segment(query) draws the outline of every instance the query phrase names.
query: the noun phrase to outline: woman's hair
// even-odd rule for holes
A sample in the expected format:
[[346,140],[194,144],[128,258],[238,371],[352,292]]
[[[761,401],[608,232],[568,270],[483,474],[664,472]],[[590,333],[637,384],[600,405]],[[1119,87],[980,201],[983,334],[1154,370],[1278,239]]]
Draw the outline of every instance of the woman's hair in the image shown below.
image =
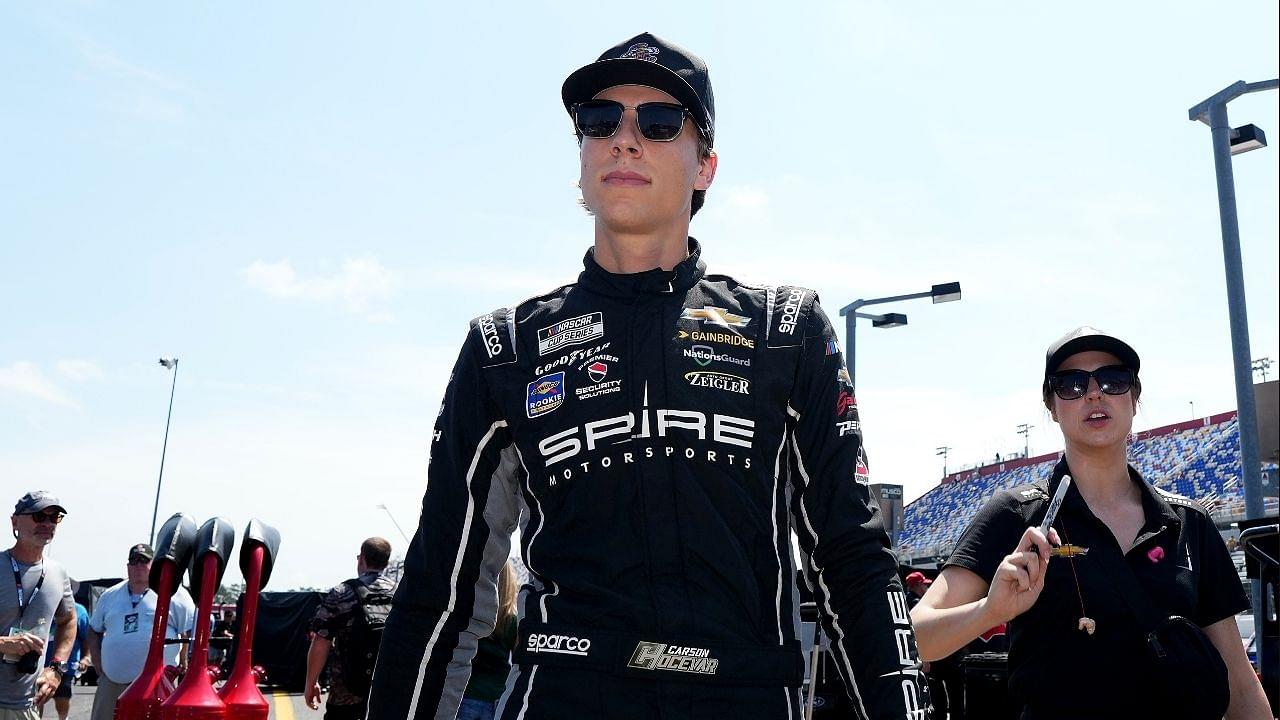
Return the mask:
[[517,604],[518,583],[512,562],[508,559],[499,574],[497,585],[498,608],[496,628],[501,630],[509,619],[517,615]]

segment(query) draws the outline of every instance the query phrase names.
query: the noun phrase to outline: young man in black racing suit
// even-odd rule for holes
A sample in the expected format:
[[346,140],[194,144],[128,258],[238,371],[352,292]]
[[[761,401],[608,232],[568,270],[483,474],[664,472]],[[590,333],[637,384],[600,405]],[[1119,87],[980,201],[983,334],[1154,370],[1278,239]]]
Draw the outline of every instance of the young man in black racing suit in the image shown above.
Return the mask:
[[923,719],[927,700],[906,603],[885,532],[870,494],[857,410],[834,332],[811,289],[745,285],[727,276],[709,275],[687,227],[715,173],[712,88],[702,59],[646,33],[613,48],[566,79],[561,94],[580,137],[582,201],[595,218],[595,244],[576,283],[474,320],[452,376],[435,429],[422,514],[387,625],[370,700],[370,720],[454,718],[478,640],[494,630],[496,576],[509,555],[509,536],[518,527],[530,580],[522,592],[514,665],[497,712],[499,718],[800,718],[803,674],[791,532],[812,559],[811,584],[850,700],[866,718]]

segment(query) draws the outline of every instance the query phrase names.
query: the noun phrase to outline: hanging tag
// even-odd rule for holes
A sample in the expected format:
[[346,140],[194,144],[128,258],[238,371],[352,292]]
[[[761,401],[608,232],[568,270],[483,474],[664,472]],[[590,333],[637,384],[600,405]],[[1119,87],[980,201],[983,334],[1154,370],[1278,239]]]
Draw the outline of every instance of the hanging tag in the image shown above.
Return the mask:
[[1083,631],[1090,635],[1094,635],[1096,628],[1096,623],[1093,619],[1086,617],[1081,617],[1078,621],[1078,629]]

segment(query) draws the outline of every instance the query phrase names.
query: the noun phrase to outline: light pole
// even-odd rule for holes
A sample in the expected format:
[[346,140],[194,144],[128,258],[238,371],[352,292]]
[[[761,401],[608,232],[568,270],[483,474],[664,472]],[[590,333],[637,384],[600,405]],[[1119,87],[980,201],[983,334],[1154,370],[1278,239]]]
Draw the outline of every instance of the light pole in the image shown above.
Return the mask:
[[947,475],[947,459],[950,448],[946,446],[936,448],[935,454],[943,458],[943,471],[942,475],[944,479]]
[[892,328],[907,325],[907,315],[898,313],[888,313],[880,315],[857,312],[860,308],[872,305],[930,297],[934,304],[961,300],[961,290],[959,281],[933,285],[929,291],[872,299],[859,299],[841,309],[839,314],[845,317],[846,329],[846,339],[845,360],[851,383],[856,389],[855,360],[856,318],[870,319],[874,327]]
[[[1264,133],[1251,124],[1233,130],[1228,122],[1227,103],[1241,95],[1280,88],[1280,78],[1254,83],[1236,82],[1188,110],[1189,120],[1203,122],[1210,127],[1215,167],[1226,281],[1240,440],[1240,453],[1245,493],[1245,513],[1247,520],[1262,517],[1264,513],[1258,440],[1257,417],[1253,387],[1250,345],[1232,161],[1232,155],[1267,146]],[[1255,579],[1250,583],[1255,627],[1263,627],[1264,611],[1261,580]],[[1266,663],[1260,652],[1259,665]]]
[[1196,419],[1194,401],[1188,401],[1190,407],[1192,420]]
[[376,507],[386,512],[389,517],[406,543],[406,546],[410,544],[410,540],[396,520],[394,516],[386,505],[379,503]]
[[1029,431],[1035,427],[1034,425],[1024,423],[1017,426],[1017,433],[1024,437],[1024,459],[1029,457]]
[[155,531],[165,458],[167,450],[167,441],[172,413],[174,394],[176,383],[177,370],[179,359],[174,357],[172,358],[161,358],[157,361],[162,366],[173,371],[172,376],[171,389],[162,450],[162,454],[153,511],[153,515],[149,537],[153,545],[155,541]]
[[1252,519],[1263,516],[1256,408],[1253,390],[1252,369],[1232,160],[1233,155],[1266,146],[1265,134],[1252,124],[1232,129],[1228,120],[1227,103],[1244,94],[1280,88],[1280,78],[1254,83],[1238,81],[1188,110],[1189,119],[1202,121],[1210,126],[1214,158],[1226,279],[1239,428],[1241,457],[1245,490],[1246,518]]
[[1252,371],[1262,374],[1262,383],[1267,382],[1267,375],[1268,371],[1273,364],[1272,360],[1269,358],[1261,358],[1252,361]]

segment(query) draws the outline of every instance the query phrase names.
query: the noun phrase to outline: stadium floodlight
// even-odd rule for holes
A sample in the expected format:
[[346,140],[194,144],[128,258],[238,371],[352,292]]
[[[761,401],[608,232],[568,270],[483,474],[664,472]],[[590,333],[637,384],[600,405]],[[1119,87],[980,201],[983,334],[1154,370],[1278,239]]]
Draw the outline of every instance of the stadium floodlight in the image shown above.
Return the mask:
[[1261,129],[1251,123],[1231,130],[1230,139],[1230,154],[1234,156],[1240,154],[1267,146],[1265,135]]
[[908,324],[907,315],[899,313],[887,313],[872,319],[872,323],[873,327],[882,328],[888,328],[901,327]]
[[931,294],[932,302],[935,304],[957,301],[961,299],[961,290],[959,282],[952,282],[932,286]]
[[163,443],[162,448],[162,454],[153,509],[153,517],[149,537],[151,542],[154,546],[155,538],[155,529],[158,511],[158,506],[161,490],[164,466],[167,449],[167,441],[172,413],[174,394],[176,387],[177,368],[179,360],[177,357],[162,357],[157,361],[162,367],[173,370],[170,396]]
[[[1264,516],[1258,433],[1258,423],[1253,377],[1233,169],[1234,144],[1238,144],[1242,152],[1265,145],[1265,136],[1250,124],[1233,131],[1228,120],[1227,104],[1236,98],[1246,94],[1280,88],[1280,78],[1252,83],[1237,81],[1188,110],[1190,121],[1201,121],[1210,127],[1215,169],[1225,271],[1240,445],[1240,455],[1245,496],[1245,517],[1251,520]],[[1255,627],[1263,627],[1264,609],[1262,584],[1257,578],[1250,583]],[[1268,677],[1267,659],[1259,653],[1261,676]]]
[[947,446],[937,447],[935,455],[943,457],[943,474],[944,479],[947,475],[947,458],[951,448]]
[[870,305],[925,298],[930,298],[934,304],[958,301],[961,297],[961,289],[959,281],[932,285],[929,291],[871,299],[859,299],[842,308],[839,314],[845,318],[846,332],[845,363],[851,382],[856,384],[855,359],[856,320],[859,318],[871,320],[874,328],[888,328],[901,327],[907,325],[907,315],[900,313],[888,313],[881,315],[859,312],[860,308]]

